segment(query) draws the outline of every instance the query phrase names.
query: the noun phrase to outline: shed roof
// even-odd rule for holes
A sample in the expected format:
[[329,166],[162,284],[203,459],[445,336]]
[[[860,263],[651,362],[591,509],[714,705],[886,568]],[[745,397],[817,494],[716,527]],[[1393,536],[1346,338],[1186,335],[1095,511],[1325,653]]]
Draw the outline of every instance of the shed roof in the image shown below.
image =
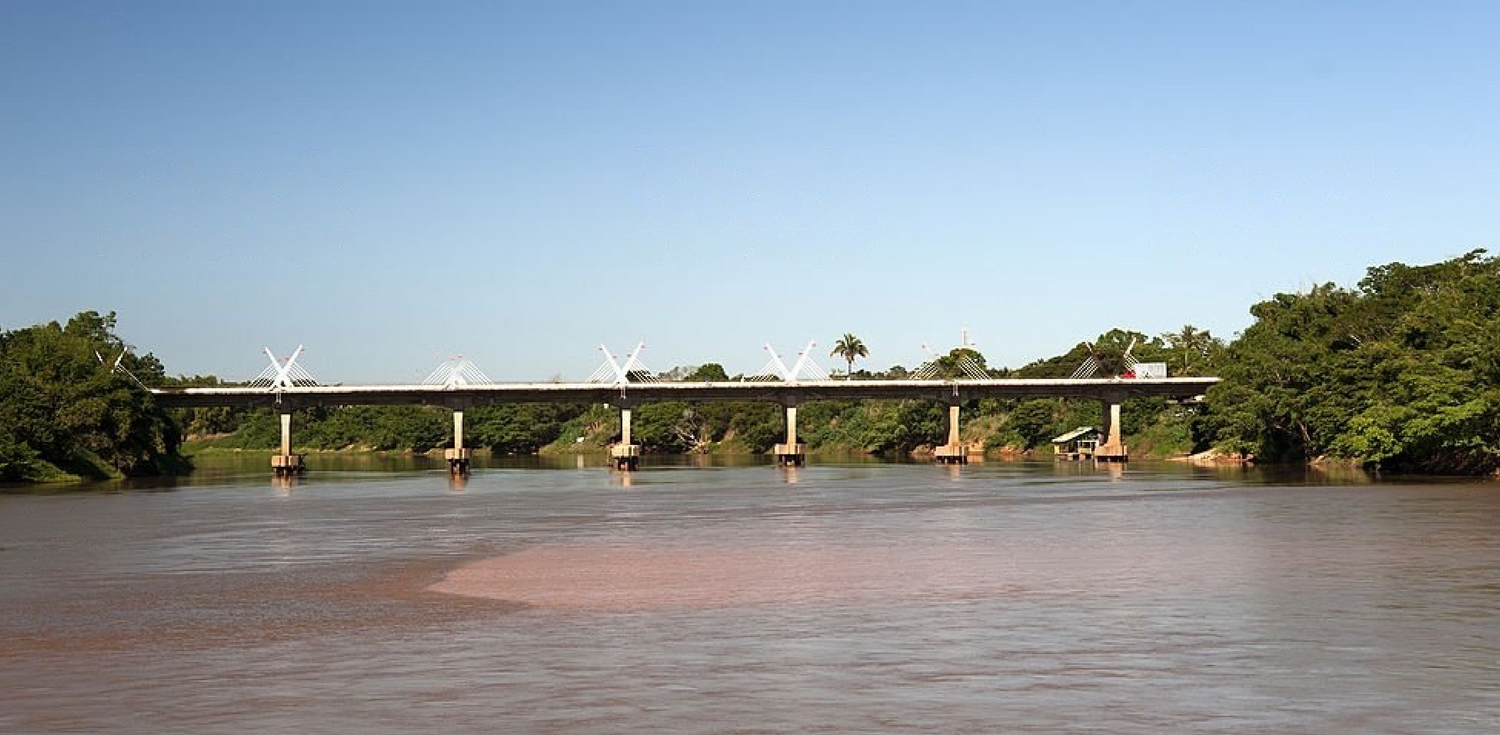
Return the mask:
[[1052,439],[1052,443],[1058,444],[1070,442],[1080,437],[1090,433],[1097,433],[1098,431],[1095,427],[1089,426],[1075,428],[1075,429]]

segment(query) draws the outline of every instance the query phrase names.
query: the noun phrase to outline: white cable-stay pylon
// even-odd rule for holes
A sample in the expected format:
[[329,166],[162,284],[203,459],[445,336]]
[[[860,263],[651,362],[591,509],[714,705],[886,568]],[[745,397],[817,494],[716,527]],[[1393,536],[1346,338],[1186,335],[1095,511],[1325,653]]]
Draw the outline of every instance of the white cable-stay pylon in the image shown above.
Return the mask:
[[[930,348],[924,343],[921,348],[929,355],[929,359],[907,377],[912,380],[932,380],[939,377],[939,362],[941,357],[932,352]],[[986,380],[990,377],[969,354],[961,354],[955,362],[956,366],[965,378],[976,380]],[[965,331],[963,349],[971,349],[974,345],[967,341],[967,332]]]
[[262,349],[270,361],[270,365],[248,384],[253,387],[265,387],[272,392],[294,387],[318,385],[316,379],[305,369],[296,362],[305,349],[300,344],[294,353],[283,361],[278,359],[268,347]]
[[[985,380],[991,378],[970,354],[962,354],[957,362],[959,368],[968,378],[976,380]],[[961,327],[961,349],[972,352],[977,354],[976,345],[970,341],[968,327]]]
[[926,343],[923,343],[920,348],[928,355],[929,359],[921,365],[907,377],[912,380],[930,380],[936,377],[939,369],[937,364],[938,356],[934,354]]
[[640,354],[645,346],[641,341],[627,356],[623,363],[617,360],[604,344],[598,346],[605,356],[605,362],[586,379],[586,383],[605,383],[622,386],[631,381],[632,374],[638,382],[654,383],[659,381],[649,370],[640,359]]
[[810,341],[800,354],[792,367],[788,368],[778,353],[767,343],[762,347],[770,356],[770,361],[757,373],[746,378],[751,381],[780,381],[794,383],[801,379],[813,381],[822,381],[830,379],[829,373],[812,359],[813,349],[816,345],[815,341]]
[[957,365],[967,378],[974,380],[986,380],[990,377],[971,355],[964,354],[958,359]]
[[485,385],[493,383],[472,361],[465,359],[460,355],[452,358],[442,363],[436,368],[422,381],[422,385],[441,385],[448,389],[452,389],[468,385]]
[[123,359],[132,348],[129,344],[122,346],[121,352],[112,363],[108,363],[100,352],[94,351],[102,366],[103,365],[109,364],[111,373],[119,373],[126,376],[139,387],[146,390],[151,390],[126,368],[122,364]]
[[96,357],[102,365],[105,364],[110,364],[111,373],[120,370],[124,355],[129,351],[129,347],[125,347],[111,364],[107,363],[105,359],[99,351],[95,351]]
[[1069,377],[1073,379],[1081,379],[1090,378],[1099,370],[1101,366],[1100,362],[1096,356],[1092,344],[1088,342],[1082,342],[1088,352],[1086,359],[1073,372]]
[[[1094,346],[1088,342],[1082,342],[1089,354],[1085,360],[1073,373],[1070,377],[1074,379],[1081,379],[1092,378],[1102,367],[1102,363],[1098,358]],[[1122,357],[1122,362],[1127,371],[1133,371],[1138,363],[1132,352],[1134,347],[1137,343],[1137,338],[1133,337]]]
[[1133,372],[1139,362],[1133,355],[1132,352],[1137,343],[1137,338],[1133,337],[1123,356],[1123,363],[1128,371]]

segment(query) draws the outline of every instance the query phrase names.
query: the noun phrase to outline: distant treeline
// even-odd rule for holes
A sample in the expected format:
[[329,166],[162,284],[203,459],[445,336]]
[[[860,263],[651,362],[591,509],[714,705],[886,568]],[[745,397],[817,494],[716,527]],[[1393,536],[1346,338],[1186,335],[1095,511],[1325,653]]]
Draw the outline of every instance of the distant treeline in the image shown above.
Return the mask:
[[[1224,379],[1201,404],[1177,404],[1158,399],[1127,400],[1121,420],[1132,454],[1181,454],[1212,449],[1261,461],[1301,462],[1330,459],[1418,472],[1494,473],[1500,461],[1500,262],[1479,251],[1429,266],[1377,266],[1352,290],[1325,283],[1305,293],[1281,294],[1250,308],[1256,321],[1230,344],[1192,326],[1159,337],[1118,329],[1060,355],[1013,369],[989,368],[979,352],[960,348],[937,360],[937,378],[971,376],[974,367],[993,377],[1060,378],[1089,361],[1104,375],[1122,375],[1133,362],[1167,363],[1171,375],[1217,375]],[[143,386],[221,384],[212,376],[168,378],[155,357],[131,354],[114,332],[114,315],[83,312],[64,325],[53,323],[0,333],[0,481],[33,481],[75,475],[149,474],[181,470],[180,437],[192,436],[197,446],[269,450],[279,445],[279,420],[267,409],[197,409],[166,412],[157,407]],[[815,401],[799,406],[799,435],[814,452],[907,453],[945,441],[946,408],[932,401]],[[782,411],[773,403],[661,402],[636,407],[631,438],[653,452],[765,452],[784,435]],[[466,410],[466,444],[502,453],[599,451],[618,438],[618,413],[606,406],[526,404],[478,407]],[[300,450],[370,449],[420,452],[451,444],[451,413],[437,408],[396,406],[298,410],[293,440]],[[1026,451],[1067,430],[1100,422],[1097,401],[984,399],[963,407],[963,438],[992,450]],[[657,377],[679,380],[731,380],[717,363],[675,369]],[[855,371],[850,379],[903,378],[909,370],[897,365],[883,372]]]

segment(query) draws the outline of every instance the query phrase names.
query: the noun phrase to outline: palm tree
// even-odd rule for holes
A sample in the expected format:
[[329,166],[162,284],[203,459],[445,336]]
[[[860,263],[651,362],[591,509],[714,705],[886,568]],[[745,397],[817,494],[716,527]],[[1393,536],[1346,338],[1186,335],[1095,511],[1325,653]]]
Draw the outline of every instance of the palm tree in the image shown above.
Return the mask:
[[1188,372],[1190,357],[1193,353],[1203,357],[1212,338],[1211,334],[1206,330],[1200,330],[1191,325],[1185,325],[1178,331],[1163,335],[1164,339],[1172,346],[1182,350],[1183,366],[1183,373]]
[[848,372],[845,379],[852,379],[852,366],[855,359],[868,356],[868,350],[861,340],[851,333],[846,333],[835,344],[830,356],[838,355],[848,362]]

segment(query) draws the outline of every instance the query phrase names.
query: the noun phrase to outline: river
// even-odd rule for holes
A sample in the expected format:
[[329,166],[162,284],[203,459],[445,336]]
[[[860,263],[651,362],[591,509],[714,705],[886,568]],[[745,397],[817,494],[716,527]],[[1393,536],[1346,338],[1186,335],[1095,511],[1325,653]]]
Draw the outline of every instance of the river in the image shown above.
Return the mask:
[[188,480],[0,494],[0,732],[11,733],[952,733],[1494,733],[1500,725],[1500,485],[1491,482],[1386,480],[1141,463],[1114,469],[1045,462],[996,462],[957,467],[852,461],[781,470],[761,463],[655,464],[627,475],[591,466],[496,461],[458,485],[425,461],[309,459],[315,470],[291,484],[273,482],[258,455],[252,461],[210,460]]

